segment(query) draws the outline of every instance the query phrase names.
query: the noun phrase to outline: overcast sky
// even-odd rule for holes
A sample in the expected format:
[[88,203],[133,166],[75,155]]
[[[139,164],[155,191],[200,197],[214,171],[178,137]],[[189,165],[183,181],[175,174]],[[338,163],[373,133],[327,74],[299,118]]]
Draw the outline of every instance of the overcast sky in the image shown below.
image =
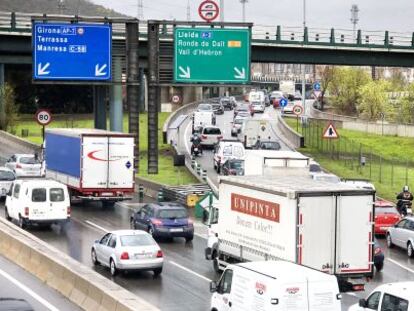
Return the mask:
[[[414,32],[414,0],[306,0],[306,18],[308,27],[319,28],[333,28],[352,29],[352,25],[350,21],[352,4],[357,4],[360,10],[358,28],[365,30],[387,30],[401,32]],[[301,26],[303,22],[303,0],[248,0],[246,7],[246,21],[264,25]],[[186,20],[186,14],[187,0],[143,0],[144,12],[145,19],[169,19]],[[88,0],[94,3],[102,5],[128,15],[137,17],[138,0]],[[241,21],[242,7],[239,0],[224,0],[224,21]],[[190,0],[192,20],[200,20],[197,11],[198,5],[203,1],[199,0]]]

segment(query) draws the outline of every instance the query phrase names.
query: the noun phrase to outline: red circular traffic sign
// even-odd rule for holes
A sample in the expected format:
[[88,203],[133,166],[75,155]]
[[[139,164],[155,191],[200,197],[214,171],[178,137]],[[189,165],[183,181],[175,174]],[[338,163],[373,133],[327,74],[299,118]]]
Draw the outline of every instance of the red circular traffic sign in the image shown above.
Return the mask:
[[294,105],[292,110],[294,114],[298,116],[302,114],[303,113],[303,109],[302,105]]
[[219,13],[219,6],[214,1],[210,0],[205,0],[199,5],[198,12],[200,17],[204,20],[208,22],[210,22],[214,20],[218,17]]
[[36,111],[35,118],[38,123],[39,124],[45,126],[49,124],[52,120],[52,116],[49,110],[45,109],[40,109]]
[[171,99],[172,103],[176,104],[181,103],[181,97],[179,95],[175,94],[171,97]]

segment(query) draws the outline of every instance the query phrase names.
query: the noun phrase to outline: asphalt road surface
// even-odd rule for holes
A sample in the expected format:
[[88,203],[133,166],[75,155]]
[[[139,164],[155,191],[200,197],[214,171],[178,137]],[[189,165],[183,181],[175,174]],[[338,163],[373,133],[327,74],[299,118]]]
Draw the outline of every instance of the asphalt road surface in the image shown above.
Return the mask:
[[[81,310],[58,292],[50,288],[35,277],[18,266],[0,255],[0,298],[24,299],[36,311],[44,311],[48,310],[55,311],[72,311]],[[2,303],[0,300],[0,308],[2,311]]]

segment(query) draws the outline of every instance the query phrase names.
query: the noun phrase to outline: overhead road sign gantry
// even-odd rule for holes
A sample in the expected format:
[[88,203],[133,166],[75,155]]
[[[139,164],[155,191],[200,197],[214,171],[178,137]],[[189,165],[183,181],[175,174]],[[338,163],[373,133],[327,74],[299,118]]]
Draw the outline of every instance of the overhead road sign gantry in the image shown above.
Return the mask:
[[111,80],[111,60],[112,28],[110,24],[62,23],[50,23],[34,22],[32,31],[33,53],[33,80],[81,80],[100,81]]
[[246,84],[250,82],[250,51],[251,47],[250,42],[251,33],[250,29],[206,28],[176,28],[174,34],[174,78],[175,82],[184,83],[215,83]]

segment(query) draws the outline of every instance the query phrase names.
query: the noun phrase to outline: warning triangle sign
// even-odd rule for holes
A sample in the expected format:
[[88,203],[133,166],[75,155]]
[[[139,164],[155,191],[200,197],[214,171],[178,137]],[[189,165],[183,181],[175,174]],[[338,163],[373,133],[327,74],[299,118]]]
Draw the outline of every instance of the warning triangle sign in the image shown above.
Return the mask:
[[325,129],[323,133],[323,138],[331,139],[335,139],[339,138],[339,137],[338,133],[336,129],[332,123],[329,123],[327,127]]

